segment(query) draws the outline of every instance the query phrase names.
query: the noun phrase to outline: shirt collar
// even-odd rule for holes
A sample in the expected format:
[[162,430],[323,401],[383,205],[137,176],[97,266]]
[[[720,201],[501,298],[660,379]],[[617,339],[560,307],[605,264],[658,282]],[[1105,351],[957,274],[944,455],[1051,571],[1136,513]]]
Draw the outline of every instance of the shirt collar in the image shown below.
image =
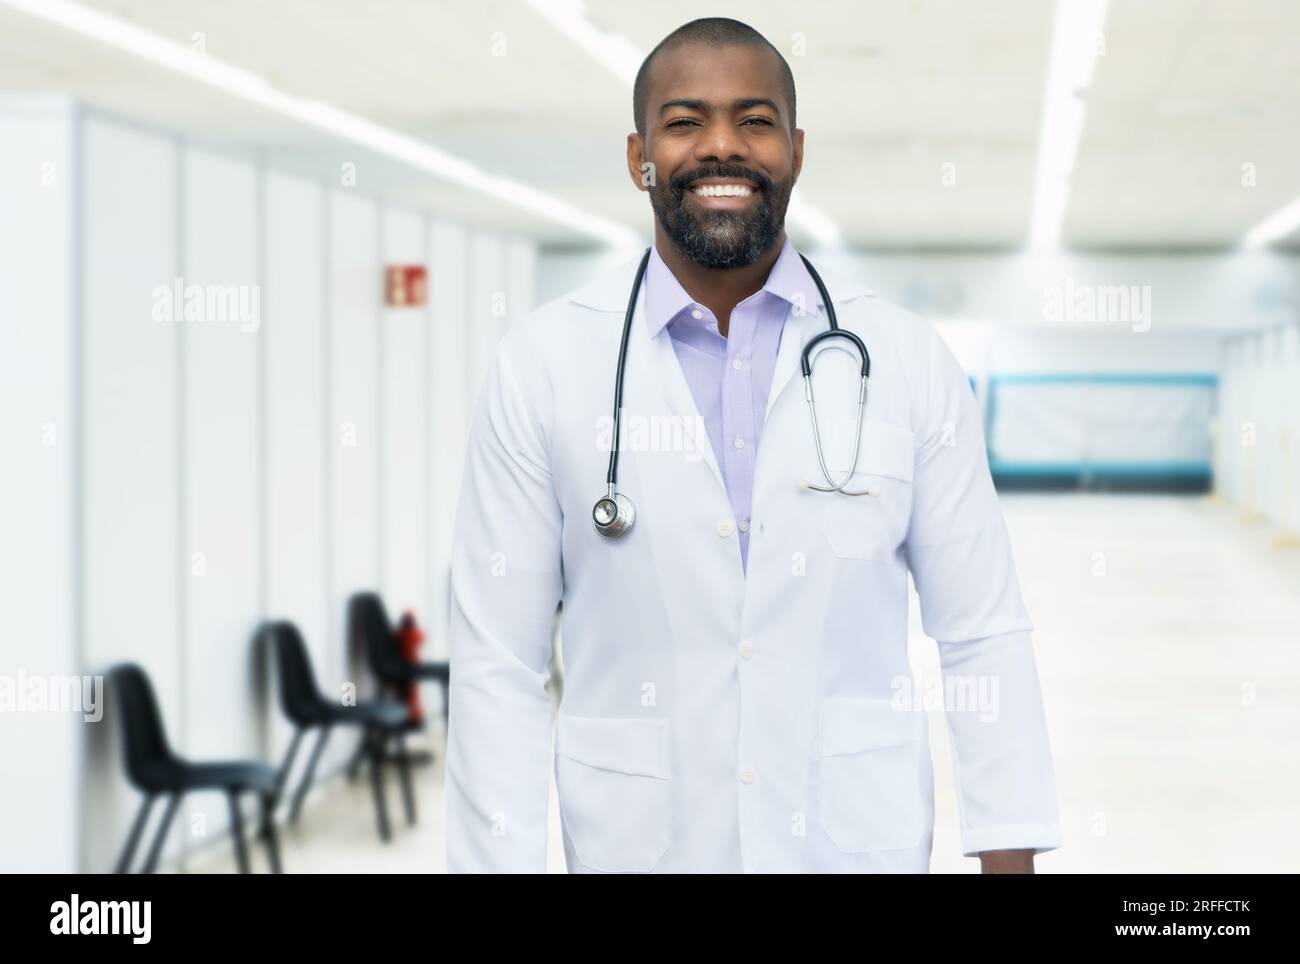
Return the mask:
[[[656,244],[652,249],[646,272],[645,318],[649,335],[654,337],[684,310],[696,303],[660,256]],[[821,302],[815,283],[787,235],[762,290],[780,298],[803,313],[816,316]]]

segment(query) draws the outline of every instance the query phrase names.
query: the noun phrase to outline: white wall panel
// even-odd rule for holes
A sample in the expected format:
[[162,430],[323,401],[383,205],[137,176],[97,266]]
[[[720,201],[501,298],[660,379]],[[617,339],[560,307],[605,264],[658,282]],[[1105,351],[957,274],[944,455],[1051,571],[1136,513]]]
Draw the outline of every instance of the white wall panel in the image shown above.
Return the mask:
[[430,219],[430,260],[429,264],[431,323],[430,380],[431,431],[430,468],[432,507],[429,522],[431,530],[431,616],[427,649],[431,657],[447,655],[448,592],[452,534],[465,454],[470,407],[471,314],[469,288],[469,235],[462,225],[443,219]]
[[1220,405],[1216,436],[1217,487],[1220,494],[1232,502],[1247,521],[1266,521],[1293,536],[1300,535],[1300,418],[1295,414],[1300,408],[1300,331],[1294,325],[1245,334],[1226,341]]
[[[324,189],[316,183],[270,172],[265,180],[265,271],[262,332],[266,383],[267,618],[296,622],[318,671],[326,662],[326,639],[330,613],[326,489],[325,337],[325,283]],[[284,719],[277,691],[270,693],[271,757],[280,762],[293,729]]]
[[[260,415],[259,354],[262,335],[257,220],[257,171],[252,163],[188,148],[183,152],[183,276],[187,292],[184,328],[185,396],[183,489],[187,603],[183,678],[187,719],[183,751],[196,760],[247,759],[261,756],[252,643],[261,614]],[[197,846],[228,827],[228,808],[223,795],[214,792],[188,795],[178,818]],[[205,301],[202,318],[192,319],[190,295],[202,291]]]
[[[0,550],[0,611],[4,612],[5,637],[0,646],[0,675],[17,689],[19,672],[49,679],[81,673],[75,649],[76,609],[74,514],[77,432],[75,418],[76,340],[73,226],[75,188],[73,107],[64,100],[40,104],[4,105],[0,123],[0,243],[0,434],[7,468],[0,472],[0,527],[6,547]],[[77,870],[77,768],[65,764],[77,758],[78,739],[84,724],[80,713],[25,711],[0,713],[0,786],[23,789],[7,793],[0,829],[0,872],[71,872]]]
[[330,661],[321,669],[322,685],[334,693],[345,679],[359,682],[360,665],[349,665],[345,646],[345,602],[356,591],[376,588],[379,576],[378,457],[377,331],[381,317],[382,276],[379,258],[378,207],[371,201],[336,189],[329,195],[329,385],[330,433],[327,444],[332,542],[331,623]]
[[[382,336],[383,357],[381,393],[383,407],[381,475],[383,484],[383,525],[382,592],[391,618],[396,620],[403,609],[413,609],[421,623],[427,621],[426,600],[429,528],[427,518],[429,499],[427,446],[429,442],[425,342],[430,313],[427,307],[384,308]],[[422,264],[426,258],[426,228],[424,219],[414,212],[392,209],[385,211],[383,249],[385,264]]]
[[[84,647],[87,666],[98,668],[124,659],[139,662],[151,676],[169,734],[176,746],[186,743],[181,685],[184,590],[179,525],[178,435],[182,410],[178,351],[181,322],[153,320],[154,289],[171,285],[176,274],[177,152],[171,139],[90,118],[84,126],[83,294],[84,554]],[[138,796],[125,785],[117,740],[119,724],[109,690],[108,726],[91,733],[86,794],[95,804],[87,809],[86,870],[105,871],[122,843]]]

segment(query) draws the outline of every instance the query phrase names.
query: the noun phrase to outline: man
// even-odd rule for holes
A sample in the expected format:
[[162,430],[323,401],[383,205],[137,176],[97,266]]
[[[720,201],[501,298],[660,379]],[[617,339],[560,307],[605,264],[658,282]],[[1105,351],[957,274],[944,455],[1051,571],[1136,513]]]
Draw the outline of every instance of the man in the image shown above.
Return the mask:
[[[907,572],[916,580],[925,630],[940,646],[956,769],[962,851],[988,871],[1033,872],[1033,855],[1061,846],[1054,779],[1027,617],[988,470],[977,406],[962,371],[933,328],[844,279],[828,280],[829,307],[783,231],[786,208],[804,159],[804,132],[795,127],[795,88],[788,64],[759,33],[734,20],[706,19],[684,25],[655,47],[638,74],[626,160],[633,183],[650,194],[656,232],[628,339],[617,486],[636,508],[630,531],[615,540],[596,531],[591,503],[603,494],[623,315],[640,258],[533,313],[504,338],[476,410],[456,531],[453,568],[451,707],[447,771],[449,868],[453,871],[539,871],[545,869],[551,716],[544,685],[556,604],[563,601],[565,691],[554,729],[555,766],[567,863],[572,872],[924,872],[930,865],[934,799],[925,714],[907,663]],[[814,356],[818,441],[797,371],[804,344],[827,327],[830,307],[871,355],[869,386],[857,453],[859,357],[828,349]]]

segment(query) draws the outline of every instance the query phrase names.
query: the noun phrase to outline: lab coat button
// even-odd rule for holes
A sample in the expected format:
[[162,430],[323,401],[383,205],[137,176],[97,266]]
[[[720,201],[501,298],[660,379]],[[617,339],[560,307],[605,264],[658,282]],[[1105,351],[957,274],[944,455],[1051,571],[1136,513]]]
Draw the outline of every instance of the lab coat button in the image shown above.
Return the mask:
[[734,524],[729,520],[723,520],[717,524],[716,531],[719,537],[726,538],[730,537],[734,531]]
[[745,659],[750,659],[753,654],[753,648],[751,640],[745,640],[741,642],[739,650],[741,657]]
[[755,770],[751,767],[745,767],[740,772],[740,778],[743,783],[747,784],[752,784],[756,781],[757,777]]

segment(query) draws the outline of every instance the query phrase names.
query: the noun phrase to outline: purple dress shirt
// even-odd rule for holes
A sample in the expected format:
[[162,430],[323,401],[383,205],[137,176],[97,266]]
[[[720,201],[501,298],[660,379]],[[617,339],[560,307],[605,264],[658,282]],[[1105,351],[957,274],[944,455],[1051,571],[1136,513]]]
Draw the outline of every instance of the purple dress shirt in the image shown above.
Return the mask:
[[711,309],[693,300],[654,249],[646,272],[646,322],[652,338],[666,327],[721,470],[739,536],[742,566],[746,571],[754,473],[759,437],[770,391],[782,330],[791,311],[809,303],[809,293],[817,291],[809,273],[787,237],[763,287],[737,304],[730,315],[728,336],[723,337]]

